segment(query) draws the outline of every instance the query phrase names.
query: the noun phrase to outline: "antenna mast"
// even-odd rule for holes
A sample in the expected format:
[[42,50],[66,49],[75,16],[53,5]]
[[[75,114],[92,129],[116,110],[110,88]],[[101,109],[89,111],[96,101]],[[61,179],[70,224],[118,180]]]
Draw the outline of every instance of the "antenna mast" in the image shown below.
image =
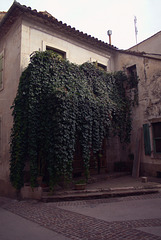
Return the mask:
[[134,20],[135,32],[136,43],[137,45],[137,36],[138,32],[137,27],[137,20],[136,16],[134,16]]

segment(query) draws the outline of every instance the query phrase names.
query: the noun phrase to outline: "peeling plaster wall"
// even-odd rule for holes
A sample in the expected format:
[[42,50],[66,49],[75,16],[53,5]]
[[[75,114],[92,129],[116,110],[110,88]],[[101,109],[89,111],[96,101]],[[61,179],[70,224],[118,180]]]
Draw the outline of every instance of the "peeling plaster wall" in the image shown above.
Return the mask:
[[[138,97],[139,105],[134,107],[132,116],[133,120],[133,128],[131,138],[131,143],[129,147],[128,154],[131,153],[137,154],[138,148],[138,143],[140,137],[141,141],[141,148],[140,152],[141,166],[141,170],[142,174],[155,176],[157,171],[161,171],[161,156],[154,154],[153,149],[152,122],[161,121],[161,61],[159,60],[146,57],[138,57],[130,54],[126,54],[120,53],[117,58],[115,64],[116,62],[116,70],[126,70],[126,68],[136,64],[137,74],[139,78],[138,91]],[[151,149],[151,156],[145,155],[144,149],[143,130],[143,124],[148,123],[150,127]],[[140,128],[142,136],[138,133]]]

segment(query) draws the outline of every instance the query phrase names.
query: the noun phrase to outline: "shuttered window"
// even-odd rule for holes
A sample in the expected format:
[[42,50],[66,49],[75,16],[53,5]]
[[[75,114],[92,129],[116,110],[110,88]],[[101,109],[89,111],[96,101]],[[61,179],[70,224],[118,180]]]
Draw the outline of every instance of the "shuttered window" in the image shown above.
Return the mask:
[[158,123],[154,123],[152,124],[153,130],[153,136],[154,148],[154,152],[157,153],[161,154],[161,122],[156,122]]
[[1,145],[2,147],[1,143],[2,145],[1,138],[1,128],[2,130],[1,125],[1,116],[0,119],[0,163],[2,159],[2,148]]
[[144,139],[144,143],[145,155],[151,155],[151,148],[150,139],[149,124],[144,124],[143,127]]
[[3,68],[4,56],[3,52],[1,53],[0,54],[0,91],[3,87]]

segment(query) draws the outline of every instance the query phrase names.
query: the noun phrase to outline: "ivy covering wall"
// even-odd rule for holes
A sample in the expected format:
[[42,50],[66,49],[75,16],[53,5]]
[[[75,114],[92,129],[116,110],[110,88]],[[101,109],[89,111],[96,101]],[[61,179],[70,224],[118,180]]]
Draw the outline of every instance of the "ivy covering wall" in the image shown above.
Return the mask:
[[71,63],[57,56],[50,51],[44,52],[37,52],[31,57],[30,64],[21,76],[17,94],[13,104],[13,127],[11,137],[10,179],[13,185],[16,189],[20,189],[24,184],[24,168],[27,162],[30,167],[30,178],[31,186],[35,187],[37,176],[44,174],[44,169],[47,169],[51,188],[62,176],[66,179],[72,178],[72,166],[75,147],[78,140],[81,146],[84,170],[87,176],[89,169],[90,152],[96,153],[100,150],[104,139],[117,134],[120,138],[121,142],[129,142],[131,129],[131,103],[126,94],[124,86],[127,81],[126,75],[122,72],[109,73],[99,70],[96,65],[89,63],[85,63],[80,66]]

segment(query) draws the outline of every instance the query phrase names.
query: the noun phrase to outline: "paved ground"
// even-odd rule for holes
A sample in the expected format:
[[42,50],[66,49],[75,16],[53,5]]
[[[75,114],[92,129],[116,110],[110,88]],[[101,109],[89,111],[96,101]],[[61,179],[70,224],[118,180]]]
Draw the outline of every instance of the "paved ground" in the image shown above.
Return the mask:
[[3,240],[38,240],[36,239],[43,240],[49,240],[53,239],[58,240],[70,240],[70,239],[64,236],[53,231],[43,227],[38,224],[21,217],[10,212],[5,210],[5,209],[0,208],[0,239]]
[[112,176],[108,174],[92,176],[91,180],[90,178],[90,183],[88,183],[85,190],[75,190],[70,187],[66,189],[61,189],[61,188],[56,190],[53,195],[49,192],[43,192],[42,199],[42,201],[46,202],[57,201],[70,201],[75,200],[103,198],[121,196],[125,196],[148,193],[152,193],[156,192],[161,189],[161,178],[148,178],[148,182],[144,182],[143,183],[142,178],[134,178],[130,176],[124,175],[117,175],[121,173],[114,173],[116,174],[112,174]]
[[68,201],[76,200],[93,199],[115,197],[144,194],[158,192],[156,191],[161,190],[161,178],[148,178],[148,182],[144,182],[143,183],[142,178],[134,178],[130,176],[121,175],[121,176],[116,173],[111,176],[109,174],[92,176],[91,180],[90,178],[90,183],[88,183],[85,190],[75,190],[70,187],[66,189],[58,189],[54,192],[53,196],[50,192],[43,192],[42,198],[41,200],[45,202]]
[[[148,181],[146,182],[142,182],[141,176],[140,178],[135,178],[129,175],[121,176],[117,173],[118,174],[111,174],[113,175],[106,174],[96,175],[96,177],[92,177],[92,183],[88,184],[87,183],[86,190],[110,190],[114,188],[137,188],[135,189],[153,187],[160,185],[161,187],[161,178],[147,177]],[[103,177],[102,179],[100,178],[99,180],[99,177]]]
[[[157,194],[155,194],[118,198],[102,199],[52,203],[43,203],[35,201],[23,201],[11,200],[0,198],[0,240],[9,240],[14,239],[18,240],[25,239],[33,239],[34,235],[36,239],[52,239],[59,240],[57,239],[65,240],[69,239],[78,240],[108,240],[124,240],[161,240],[161,193]],[[36,235],[40,230],[40,238]]]
[[[103,179],[102,182],[100,178],[100,181],[92,183],[87,185],[87,190],[99,189],[103,189],[120,188],[126,187],[137,188],[143,188],[154,187],[161,184],[161,178],[150,177],[146,178],[149,180],[146,182],[142,182],[141,176],[140,178],[135,178],[129,175],[127,176],[120,176],[116,174],[116,176],[115,177],[114,173],[110,179],[110,175],[107,174],[103,176],[106,177],[107,175],[107,179]],[[97,176],[96,179],[98,176],[97,174]]]

